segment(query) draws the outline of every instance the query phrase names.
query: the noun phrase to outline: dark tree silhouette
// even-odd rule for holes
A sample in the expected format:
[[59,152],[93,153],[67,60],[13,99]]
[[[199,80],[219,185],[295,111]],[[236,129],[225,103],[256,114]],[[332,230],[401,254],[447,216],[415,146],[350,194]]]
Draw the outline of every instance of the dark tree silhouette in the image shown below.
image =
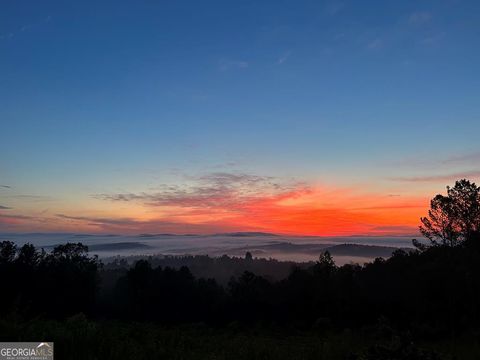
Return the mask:
[[45,251],[40,252],[31,244],[24,244],[18,251],[18,256],[17,254],[16,262],[24,267],[28,267],[32,268],[38,265],[39,260],[45,257]]
[[[443,245],[450,246],[456,246],[467,240],[476,232],[480,230],[480,187],[466,179],[463,179],[456,182],[453,188],[447,187],[447,196],[437,194],[431,201],[428,216],[421,218],[422,225],[420,226],[420,230],[423,235],[428,238],[433,246]],[[419,247],[418,241],[413,243]]]
[[7,241],[2,241],[0,244],[0,263],[5,264],[12,262],[15,257],[16,253],[16,246],[13,242]]
[[334,261],[329,251],[328,250],[323,252],[322,252],[319,257],[319,261],[317,262],[317,266],[327,269],[330,271],[334,269],[335,269],[336,266]]
[[55,246],[51,253],[46,254],[40,263],[36,271],[38,284],[42,288],[45,295],[40,298],[39,305],[44,312],[53,314],[58,317],[72,315],[78,312],[90,313],[94,307],[99,283],[98,270],[101,266],[101,264],[96,256],[89,256],[88,251],[88,247],[80,243],[68,243]]

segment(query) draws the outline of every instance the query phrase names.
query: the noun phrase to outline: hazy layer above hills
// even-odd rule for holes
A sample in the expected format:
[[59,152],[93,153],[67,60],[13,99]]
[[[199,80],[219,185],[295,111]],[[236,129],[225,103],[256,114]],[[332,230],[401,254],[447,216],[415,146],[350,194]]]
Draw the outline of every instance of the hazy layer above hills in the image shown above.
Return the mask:
[[114,256],[147,255],[155,255],[159,254],[170,255],[201,255],[220,256],[225,255],[243,257],[248,250],[254,257],[271,258],[299,262],[316,260],[321,252],[328,249],[332,254],[339,265],[350,262],[357,262],[362,263],[377,257],[388,257],[395,248],[411,247],[411,237],[370,237],[366,236],[350,237],[317,237],[287,236],[256,232],[239,232],[235,233],[204,235],[145,234],[133,236],[106,234],[42,233],[14,234],[0,234],[0,240],[11,240],[20,245],[28,242],[40,247],[51,248],[55,245],[68,242],[81,242],[89,246],[91,252],[98,255],[102,258]]

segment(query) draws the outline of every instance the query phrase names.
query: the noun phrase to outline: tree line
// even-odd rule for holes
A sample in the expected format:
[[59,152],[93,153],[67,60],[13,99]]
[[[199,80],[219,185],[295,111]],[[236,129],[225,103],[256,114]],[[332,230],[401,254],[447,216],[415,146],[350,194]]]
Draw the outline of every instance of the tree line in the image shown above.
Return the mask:
[[421,220],[420,231],[430,242],[424,243],[414,240],[416,247],[413,251],[398,250],[388,259],[379,258],[363,266],[352,264],[337,266],[328,252],[322,253],[316,263],[307,267],[294,267],[284,280],[271,280],[247,271],[222,286],[215,279],[195,278],[187,267],[177,269],[152,265],[148,260],[140,260],[116,279],[111,286],[105,286],[104,281],[112,270],[104,269],[97,257],[88,255],[88,247],[80,243],[59,245],[48,253],[29,244],[18,247],[12,242],[0,242],[0,277],[3,290],[0,299],[0,312],[5,316],[13,314],[21,318],[30,319],[35,317],[61,319],[81,313],[92,319],[150,322],[168,325],[188,323],[202,323],[214,326],[265,324],[303,329],[338,329],[355,328],[384,321],[399,329],[406,329],[425,337],[440,337],[480,328],[480,188],[468,180],[460,180],[443,195],[438,195],[432,200],[429,214]]

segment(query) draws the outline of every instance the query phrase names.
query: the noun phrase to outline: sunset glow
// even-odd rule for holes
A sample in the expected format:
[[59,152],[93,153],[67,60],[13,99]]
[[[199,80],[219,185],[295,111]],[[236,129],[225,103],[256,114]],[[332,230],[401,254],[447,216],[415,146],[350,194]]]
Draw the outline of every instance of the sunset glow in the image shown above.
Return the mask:
[[204,234],[241,231],[257,231],[299,235],[418,235],[419,218],[426,213],[430,199],[460,178],[480,181],[478,66],[480,60],[475,16],[479,9],[475,1],[458,7],[455,2],[375,2],[375,13],[361,2],[315,1],[302,4],[269,1],[224,3],[142,2],[131,5],[108,2],[66,4],[56,1],[8,2],[0,13],[0,73],[0,232],[53,232],[130,234],[147,233]]
[[52,231],[59,230],[64,231],[112,233],[211,233],[237,231],[260,231],[294,235],[346,236],[351,235],[417,235],[418,218],[424,214],[428,206],[428,197],[423,196],[377,193],[360,188],[323,186],[294,183],[285,184],[275,183],[273,179],[243,174],[216,173],[198,180],[199,184],[180,188],[173,185],[162,191],[146,193],[91,194],[82,206],[56,210],[55,214],[41,214],[41,210],[33,208],[21,215],[8,215],[7,210],[2,211],[2,227],[16,231]]

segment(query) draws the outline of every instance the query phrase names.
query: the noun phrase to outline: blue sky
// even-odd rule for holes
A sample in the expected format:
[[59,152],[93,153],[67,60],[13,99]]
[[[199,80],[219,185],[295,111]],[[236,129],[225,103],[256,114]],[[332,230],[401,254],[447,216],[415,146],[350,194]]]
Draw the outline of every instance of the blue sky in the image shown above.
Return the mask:
[[40,205],[17,200],[21,194],[55,198],[55,205],[41,205],[44,209],[69,210],[79,214],[93,209],[86,205],[97,193],[148,192],[165,183],[191,185],[193,177],[216,172],[270,176],[285,181],[396,191],[403,189],[410,194],[439,192],[451,179],[463,174],[479,179],[480,79],[477,68],[480,61],[480,3],[476,1],[142,1],[21,1],[3,1],[0,7],[0,182],[11,187],[8,193],[0,193],[1,205],[15,209],[18,216],[29,216]]

